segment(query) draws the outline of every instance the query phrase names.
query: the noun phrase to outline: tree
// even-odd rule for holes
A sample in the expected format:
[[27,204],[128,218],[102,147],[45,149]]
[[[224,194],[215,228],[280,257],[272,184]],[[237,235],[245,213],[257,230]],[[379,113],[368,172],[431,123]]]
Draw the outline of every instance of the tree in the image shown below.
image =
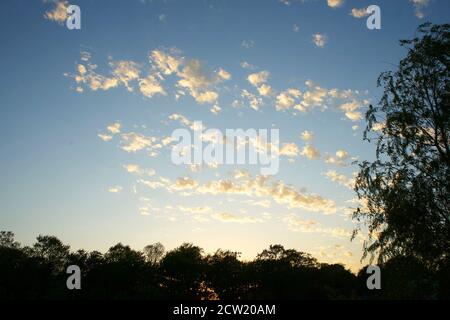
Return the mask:
[[237,259],[241,253],[218,249],[213,255],[208,255],[206,258],[208,265],[207,276],[209,284],[220,299],[237,299],[242,298],[242,296],[245,292],[245,288],[243,276],[243,263]]
[[0,247],[11,248],[19,248],[20,246],[20,244],[14,240],[15,235],[14,234],[13,232],[9,231],[0,231]]
[[55,272],[65,270],[70,250],[70,246],[63,244],[57,237],[53,236],[44,236],[40,235],[36,238],[37,242],[33,245],[32,250],[33,255],[44,260],[47,263],[51,264]]
[[396,71],[383,72],[378,79],[378,86],[383,88],[384,92],[378,106],[370,106],[366,114],[367,126],[363,138],[369,141],[376,139],[376,160],[372,162],[366,161],[360,164],[360,170],[356,180],[355,189],[362,204],[353,214],[353,218],[359,221],[359,227],[354,231],[353,238],[364,226],[368,226],[369,238],[364,247],[364,257],[370,255],[371,259],[377,256],[380,263],[398,255],[413,256],[433,267],[437,268],[450,258],[450,150],[449,146],[450,106],[450,24],[439,25],[423,24],[417,29],[420,36],[410,40],[403,40],[399,43],[408,49],[406,57],[401,60]]
[[156,265],[160,261],[164,254],[165,250],[164,246],[160,243],[159,242],[154,244],[148,245],[144,248],[144,254],[147,262],[151,263],[152,265]]
[[168,252],[160,262],[160,267],[165,278],[164,285],[169,292],[169,296],[176,298],[191,299],[198,299],[204,297],[208,288],[205,287],[205,270],[206,265],[203,257],[201,248],[188,243],[184,243],[180,247]]

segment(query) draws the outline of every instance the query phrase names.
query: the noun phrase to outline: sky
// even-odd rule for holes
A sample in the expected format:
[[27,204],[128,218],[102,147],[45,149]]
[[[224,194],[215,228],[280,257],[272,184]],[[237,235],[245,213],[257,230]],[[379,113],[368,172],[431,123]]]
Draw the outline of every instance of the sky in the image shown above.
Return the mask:
[[[341,263],[355,271],[368,261],[361,261],[364,232],[350,242],[351,231],[356,227],[350,213],[359,203],[352,189],[358,161],[374,159],[374,145],[363,141],[364,114],[369,104],[377,104],[382,90],[376,86],[377,77],[383,71],[392,70],[405,53],[397,41],[414,37],[417,26],[424,22],[449,23],[450,2],[443,0],[366,1],[362,0],[152,0],[106,1],[9,0],[0,2],[1,65],[0,88],[0,230],[13,230],[18,241],[31,245],[38,234],[53,234],[73,248],[104,251],[119,241],[139,250],[150,243],[161,242],[168,250],[190,241],[211,253],[219,248],[242,252],[241,259],[250,259],[273,243],[313,254],[320,262]],[[258,138],[246,143],[280,160],[275,175],[261,175],[261,164],[224,164],[219,161],[194,165],[173,163],[172,152],[177,143],[172,137],[174,130],[183,128],[192,134],[199,133],[198,120],[206,129],[214,128],[225,134],[227,129],[279,130],[279,139],[265,143]],[[365,7],[378,4],[381,14],[381,30],[367,29]],[[81,13],[81,29],[69,30],[66,25],[67,6],[78,5]]]

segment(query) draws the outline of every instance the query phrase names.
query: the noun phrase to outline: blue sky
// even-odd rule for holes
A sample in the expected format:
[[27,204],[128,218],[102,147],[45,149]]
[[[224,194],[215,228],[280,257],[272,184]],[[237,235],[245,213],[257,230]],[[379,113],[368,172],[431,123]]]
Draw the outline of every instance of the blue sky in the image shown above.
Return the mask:
[[[68,1],[1,1],[0,20],[2,75],[0,79],[1,108],[0,177],[0,228],[14,231],[19,241],[28,244],[39,234],[55,234],[74,248],[105,250],[120,241],[139,249],[158,240],[170,249],[184,242],[194,242],[209,252],[221,248],[241,251],[243,259],[250,259],[267,246],[275,243],[311,253],[322,261],[343,263],[352,268],[359,268],[363,235],[350,243],[348,235],[355,226],[347,214],[357,205],[351,186],[356,166],[350,163],[355,160],[373,159],[374,146],[362,141],[363,115],[368,103],[377,103],[380,92],[375,85],[380,72],[391,69],[405,55],[397,40],[413,37],[418,24],[427,21],[442,23],[449,21],[450,2],[442,0],[390,1],[337,0],[185,1],[70,1],[81,8],[81,30],[67,30],[64,14],[56,14]],[[244,165],[222,165],[197,168],[172,163],[170,153],[173,143],[166,140],[175,129],[189,126],[194,121],[202,121],[207,128],[280,129],[280,171],[262,184],[258,166]],[[365,17],[358,18],[351,14],[352,9],[362,9],[373,3],[381,8],[381,30],[367,30]],[[314,136],[302,135],[306,131]]]

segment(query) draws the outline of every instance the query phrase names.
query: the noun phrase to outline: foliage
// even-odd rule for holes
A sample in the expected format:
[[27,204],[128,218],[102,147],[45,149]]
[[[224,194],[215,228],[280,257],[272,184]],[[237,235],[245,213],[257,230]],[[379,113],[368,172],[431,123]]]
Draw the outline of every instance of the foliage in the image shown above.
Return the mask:
[[418,32],[420,36],[413,39],[401,41],[401,45],[408,49],[407,56],[400,62],[396,71],[385,72],[379,77],[378,84],[384,91],[378,107],[370,106],[366,116],[368,124],[365,133],[365,140],[376,140],[376,160],[372,162],[366,161],[361,164],[359,173],[356,179],[355,189],[362,204],[353,215],[360,223],[353,236],[366,225],[369,231],[369,238],[365,246],[364,257],[369,254],[372,259],[377,256],[380,263],[398,255],[415,257],[432,268],[439,268],[448,262],[450,255],[450,139],[449,133],[450,119],[450,24],[438,25],[424,24],[419,27]]

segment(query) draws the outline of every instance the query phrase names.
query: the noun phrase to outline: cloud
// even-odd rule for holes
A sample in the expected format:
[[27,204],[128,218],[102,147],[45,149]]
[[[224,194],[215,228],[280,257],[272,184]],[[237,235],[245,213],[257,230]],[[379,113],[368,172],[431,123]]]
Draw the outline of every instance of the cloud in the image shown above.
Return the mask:
[[314,138],[314,133],[311,131],[306,130],[301,133],[301,139],[307,142],[311,142]]
[[[188,119],[188,118],[181,114],[173,114],[169,115],[168,119],[173,121],[177,121],[178,123],[187,127],[194,131],[197,131],[201,129],[201,128],[197,126],[195,122]],[[207,129],[206,128],[203,124],[203,130]]]
[[109,63],[112,69],[112,73],[115,78],[126,87],[129,92],[133,91],[133,89],[129,84],[131,81],[139,79],[140,73],[139,66],[136,62],[130,61],[122,60],[120,61],[113,61]]
[[314,194],[310,194],[296,190],[294,187],[287,185],[282,181],[269,181],[269,178],[264,176],[257,176],[254,178],[250,177],[241,179],[237,181],[229,180],[214,180],[199,186],[196,191],[201,194],[228,194],[243,195],[261,197],[269,197],[278,204],[283,204],[290,208],[302,208],[309,211],[317,212],[321,211],[328,214],[336,212],[335,203],[331,200],[326,199]]
[[255,69],[255,66],[254,66],[249,63],[245,61],[242,61],[240,64],[240,66],[244,69],[248,69],[250,70]]
[[357,110],[362,107],[361,106],[356,100],[353,100],[353,101],[342,104],[339,108],[343,111],[344,111],[346,117],[352,121],[358,121],[362,119],[362,113],[358,111]]
[[67,9],[69,5],[68,1],[59,1],[53,0],[55,1],[45,1],[52,3],[52,8],[50,11],[46,11],[44,15],[44,18],[48,20],[56,22],[61,25],[63,25],[66,21],[68,16]]
[[329,164],[333,164],[339,166],[346,166],[348,165],[346,161],[349,157],[349,153],[347,151],[343,150],[338,150],[337,152],[336,150],[335,156],[333,156],[327,155],[325,158],[325,162]]
[[290,214],[283,219],[288,225],[289,230],[296,232],[311,233],[317,233],[322,234],[333,237],[339,238],[350,239],[352,232],[348,230],[341,228],[330,228],[324,227],[320,225],[315,221],[311,220],[304,220],[293,214]]
[[132,132],[121,134],[122,142],[121,148],[125,151],[129,153],[135,153],[140,150],[145,149],[152,146],[152,145],[156,140],[156,138],[152,137],[148,137],[138,133]]
[[267,71],[260,71],[262,72],[254,73],[250,74],[247,78],[248,82],[253,86],[257,88],[258,92],[261,96],[271,96],[273,93],[272,87],[266,83],[270,75],[271,74]]
[[162,22],[166,22],[167,18],[168,17],[164,14],[159,14],[158,16],[158,20]]
[[320,106],[324,106],[324,101],[326,97],[327,97],[329,93],[326,89],[316,85],[310,80],[307,80],[305,83],[308,89],[304,92],[302,102],[295,108],[301,111],[305,111],[307,109],[311,107]]
[[308,145],[305,145],[300,153],[299,154],[312,160],[320,158],[320,151],[310,144],[306,144]]
[[[231,79],[231,74],[227,71],[221,68],[220,68],[215,72],[209,71],[200,60],[194,59],[187,59],[180,56],[179,50],[174,49],[170,49],[169,53],[159,50],[152,51],[150,55],[150,59],[158,70],[165,75],[175,74],[179,79],[177,82],[177,86],[182,90],[186,89],[191,96],[200,104],[210,103],[211,104],[217,104],[219,96],[214,86],[223,81]],[[217,107],[212,110],[217,112]]]
[[164,75],[170,75],[177,72],[180,66],[183,62],[183,58],[178,57],[179,51],[173,48],[169,50],[169,54],[161,50],[155,50],[151,51],[149,59],[151,63],[155,65]]
[[141,171],[141,167],[140,169],[139,165],[135,164],[126,164],[128,165],[124,165],[124,169],[125,168],[127,172],[132,173],[140,173]]
[[328,170],[325,174],[325,176],[329,179],[334,182],[336,182],[340,185],[344,186],[350,189],[353,189],[354,185],[355,182],[353,178],[349,178],[342,174],[340,174],[333,170]]
[[113,136],[105,134],[98,134],[98,137],[102,140],[106,142],[107,142],[113,139]]
[[417,18],[422,19],[423,19],[425,15],[423,11],[424,8],[428,7],[430,1],[428,0],[410,0],[410,2],[414,5],[415,9],[415,14]]
[[362,18],[367,16],[370,14],[367,12],[367,8],[359,8],[361,9],[356,8],[352,8],[350,15],[351,15],[355,18]]
[[121,186],[113,186],[109,188],[108,187],[108,192],[113,193],[117,193],[121,192],[122,188]]
[[293,27],[293,31],[297,33],[298,31],[299,33],[300,29],[298,25],[296,24],[294,24]]
[[179,205],[177,207],[180,211],[185,212],[189,214],[204,214],[209,213],[212,209],[211,207],[207,206],[190,207]]
[[227,80],[231,79],[231,74],[225,70],[221,68],[220,68],[217,73],[219,77],[225,80]]
[[253,200],[249,200],[245,202],[247,203],[254,206],[258,206],[266,208],[269,208],[271,204],[270,200],[266,200],[268,199],[264,200],[258,200],[260,201]]
[[344,4],[344,0],[327,0],[327,2],[328,6],[332,8],[336,8],[340,7]]
[[189,189],[193,189],[197,187],[198,186],[198,182],[193,179],[189,177],[183,177],[177,179],[174,184],[170,185],[169,189],[175,191],[177,191]]
[[117,134],[121,132],[120,129],[121,131],[121,124],[118,122],[114,123],[113,123],[108,126],[107,125],[107,130],[112,134]]
[[317,47],[321,48],[325,47],[326,44],[328,40],[326,35],[322,34],[315,34],[311,37],[313,37],[313,42]]
[[121,124],[118,122],[117,122],[109,125],[108,125],[106,129],[107,129],[108,133],[99,133],[97,136],[102,140],[106,142],[111,141],[116,134],[120,133],[121,128]]
[[244,48],[249,49],[253,47],[254,47],[255,43],[253,40],[244,40],[241,42],[241,46]]
[[272,87],[271,86],[266,84],[263,84],[257,88],[258,91],[261,96],[271,96],[273,93]]
[[[263,103],[262,99],[258,97],[254,94],[244,89],[241,92],[241,98],[248,101],[250,108],[254,109],[255,110],[259,110]],[[233,105],[238,105],[234,103],[233,103]]]
[[156,94],[166,95],[166,93],[164,89],[156,78],[152,75],[148,75],[147,77],[139,80],[139,89],[142,94],[146,97],[151,97]]
[[280,93],[276,98],[276,109],[279,110],[283,110],[291,108],[295,105],[299,103],[298,99],[300,98],[302,93],[297,89],[291,88]]
[[187,93],[191,95],[199,104],[214,104],[210,111],[217,114],[221,110],[217,103],[219,96],[216,85],[224,81],[231,79],[231,74],[227,71],[221,68],[214,72],[207,69],[201,61],[194,59],[187,59],[181,56],[180,50],[173,48],[165,50],[154,50],[149,53],[150,72],[146,75],[142,75],[142,65],[129,60],[110,61],[108,64],[110,68],[110,75],[104,75],[97,72],[97,65],[90,62],[91,56],[89,53],[82,53],[82,63],[77,66],[77,73],[73,75],[67,74],[65,75],[74,78],[77,85],[76,91],[80,93],[84,92],[83,85],[93,91],[102,90],[108,90],[120,86],[124,86],[129,92],[133,92],[136,86],[144,97],[150,98],[156,95],[167,95],[166,91],[160,82],[164,81],[166,76],[175,75],[178,77],[176,99]]
[[247,79],[249,82],[251,84],[256,87],[257,87],[262,84],[267,82],[268,79],[270,75],[271,74],[267,71],[261,71],[261,72],[250,74],[247,78]]
[[217,220],[222,222],[229,223],[229,222],[234,223],[239,223],[243,224],[248,223],[252,223],[263,222],[261,221],[263,220],[248,216],[239,216],[232,214],[224,212],[225,213],[221,213],[213,214],[212,217]]
[[298,146],[294,143],[284,143],[279,151],[279,154],[282,155],[290,157],[295,157],[299,155],[299,150]]
[[211,180],[204,183],[200,183],[192,178],[188,177],[179,178],[174,182],[166,178],[161,177],[157,180],[139,180],[138,182],[143,184],[152,189],[163,188],[170,192],[180,192],[185,195],[235,195],[246,196],[252,198],[264,198],[261,200],[272,200],[281,205],[285,205],[288,209],[299,208],[314,212],[321,212],[325,214],[331,214],[336,212],[336,205],[334,201],[324,198],[319,195],[297,190],[293,186],[285,184],[282,180],[273,180],[267,176],[258,176],[252,177],[250,174],[246,173],[232,179],[225,179]]

